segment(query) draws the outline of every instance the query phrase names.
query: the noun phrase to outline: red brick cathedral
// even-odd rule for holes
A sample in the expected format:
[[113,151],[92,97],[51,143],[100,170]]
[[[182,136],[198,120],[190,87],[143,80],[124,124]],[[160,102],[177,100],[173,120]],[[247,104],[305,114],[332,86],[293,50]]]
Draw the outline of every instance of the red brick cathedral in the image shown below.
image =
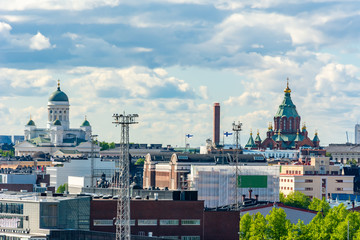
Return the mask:
[[277,112],[274,117],[274,130],[271,122],[269,125],[266,139],[262,141],[260,137],[258,132],[254,141],[253,137],[251,132],[248,142],[244,148],[251,149],[298,149],[303,146],[318,148],[320,141],[316,132],[312,141],[308,136],[308,132],[304,123],[301,129],[300,128],[301,118],[297,111],[295,106],[291,99],[291,89],[289,88],[289,84],[287,81],[287,86],[284,92],[284,99],[279,107]]

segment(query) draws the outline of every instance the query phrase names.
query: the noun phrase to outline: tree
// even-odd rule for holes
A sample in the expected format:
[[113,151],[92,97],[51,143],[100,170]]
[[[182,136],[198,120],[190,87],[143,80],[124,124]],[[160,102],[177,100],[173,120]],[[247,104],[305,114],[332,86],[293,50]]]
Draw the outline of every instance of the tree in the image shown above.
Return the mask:
[[103,141],[101,142],[100,143],[100,147],[101,147],[100,151],[103,151],[109,149],[109,144],[107,142]]
[[259,212],[255,214],[253,217],[253,222],[252,220],[250,228],[249,230],[250,240],[256,240],[265,239],[265,232],[267,223],[265,217]]
[[318,212],[318,213],[307,226],[307,230],[308,236],[314,239],[325,239],[327,238],[324,238],[324,234],[323,232],[324,230],[322,226],[323,226],[324,220],[323,214],[320,212]]
[[346,164],[351,165],[357,165],[357,161],[354,159],[350,159],[352,160],[347,160]]
[[284,203],[285,205],[297,207],[302,208],[308,208],[308,207],[310,204],[310,198],[305,195],[304,193],[297,191],[295,191],[291,193],[285,198],[282,194],[282,197],[280,194],[280,201]]
[[248,214],[250,213],[246,213],[245,215],[241,216],[239,230],[240,228],[239,234],[239,238],[242,239],[249,239],[250,235],[250,229],[252,221],[252,217]]
[[111,149],[114,149],[115,147],[115,143],[113,142],[112,141],[109,145],[110,150]]
[[274,207],[266,217],[267,222],[266,233],[267,238],[272,239],[280,239],[284,238],[288,236],[288,228],[292,226],[291,225],[290,221],[286,218],[286,214],[284,210],[283,209]]
[[357,212],[349,212],[345,220],[340,223],[339,224],[334,231],[335,232],[331,235],[331,239],[347,239],[348,228],[349,230],[349,239],[359,239],[356,235],[360,227],[360,214]]
[[318,212],[322,211],[324,215],[328,215],[327,214],[331,208],[329,204],[325,199],[325,198],[322,200],[316,199],[318,198],[313,198],[308,208],[310,210],[318,211]]
[[341,222],[345,221],[346,218],[349,212],[343,204],[339,204],[341,205],[335,207],[331,209],[325,217],[323,217],[323,221],[319,223],[317,223],[321,226],[316,228],[320,229],[320,233],[321,231],[320,239],[330,239],[333,234],[334,236],[337,227]]
[[143,158],[139,158],[135,163],[135,165],[144,165],[144,163],[145,159]]
[[291,224],[288,229],[288,235],[286,239],[289,240],[297,239],[298,240],[304,240],[311,239],[311,238],[308,234],[307,226],[300,220],[297,221],[299,222],[295,225],[296,224]]
[[56,192],[57,193],[64,193],[68,187],[68,185],[69,184],[65,183],[64,184],[59,186]]

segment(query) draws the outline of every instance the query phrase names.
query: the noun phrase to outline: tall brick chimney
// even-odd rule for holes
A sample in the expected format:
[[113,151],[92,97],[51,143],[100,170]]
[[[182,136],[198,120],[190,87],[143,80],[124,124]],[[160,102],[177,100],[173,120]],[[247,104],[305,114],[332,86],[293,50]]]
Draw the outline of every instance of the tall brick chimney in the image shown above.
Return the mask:
[[220,141],[220,104],[218,103],[214,103],[214,115],[213,136],[213,141],[215,146],[219,145]]

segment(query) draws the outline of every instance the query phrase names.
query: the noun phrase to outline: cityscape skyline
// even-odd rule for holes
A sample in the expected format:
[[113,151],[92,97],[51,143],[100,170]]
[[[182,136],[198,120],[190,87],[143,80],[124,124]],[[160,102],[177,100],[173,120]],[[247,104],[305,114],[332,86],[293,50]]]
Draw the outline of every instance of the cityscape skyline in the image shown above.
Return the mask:
[[292,90],[292,97],[303,122],[307,123],[310,138],[318,131],[321,145],[346,142],[346,132],[349,133],[350,142],[354,142],[354,127],[360,118],[358,89],[360,85],[359,68],[359,50],[357,24],[360,20],[359,7],[355,1],[257,1],[210,1],[194,0],[172,1],[160,0],[129,2],[94,0],[86,4],[58,1],[28,1],[22,3],[0,1],[0,36],[1,48],[0,65],[1,101],[0,106],[1,134],[22,135],[30,114],[38,127],[45,127],[47,116],[47,99],[56,88],[56,82],[60,78],[62,90],[69,96],[71,127],[79,127],[86,116],[101,141],[120,141],[120,133],[112,124],[112,113],[139,113],[139,124],[130,129],[130,142],[157,143],[184,146],[185,133],[195,135],[188,142],[193,146],[204,145],[207,138],[212,138],[212,107],[215,102],[219,102],[221,107],[220,134],[231,130],[232,121],[242,121],[241,143],[244,147],[251,129],[254,133],[259,128],[261,138],[265,137],[267,128],[282,100],[287,76]]

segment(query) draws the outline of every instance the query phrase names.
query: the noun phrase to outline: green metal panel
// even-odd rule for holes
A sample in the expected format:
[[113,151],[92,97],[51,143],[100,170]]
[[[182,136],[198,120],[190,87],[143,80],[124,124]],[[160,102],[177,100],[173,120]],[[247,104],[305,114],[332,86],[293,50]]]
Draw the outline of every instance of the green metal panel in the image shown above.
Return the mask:
[[241,188],[267,188],[267,176],[265,175],[241,175],[243,176],[238,176],[238,186]]

